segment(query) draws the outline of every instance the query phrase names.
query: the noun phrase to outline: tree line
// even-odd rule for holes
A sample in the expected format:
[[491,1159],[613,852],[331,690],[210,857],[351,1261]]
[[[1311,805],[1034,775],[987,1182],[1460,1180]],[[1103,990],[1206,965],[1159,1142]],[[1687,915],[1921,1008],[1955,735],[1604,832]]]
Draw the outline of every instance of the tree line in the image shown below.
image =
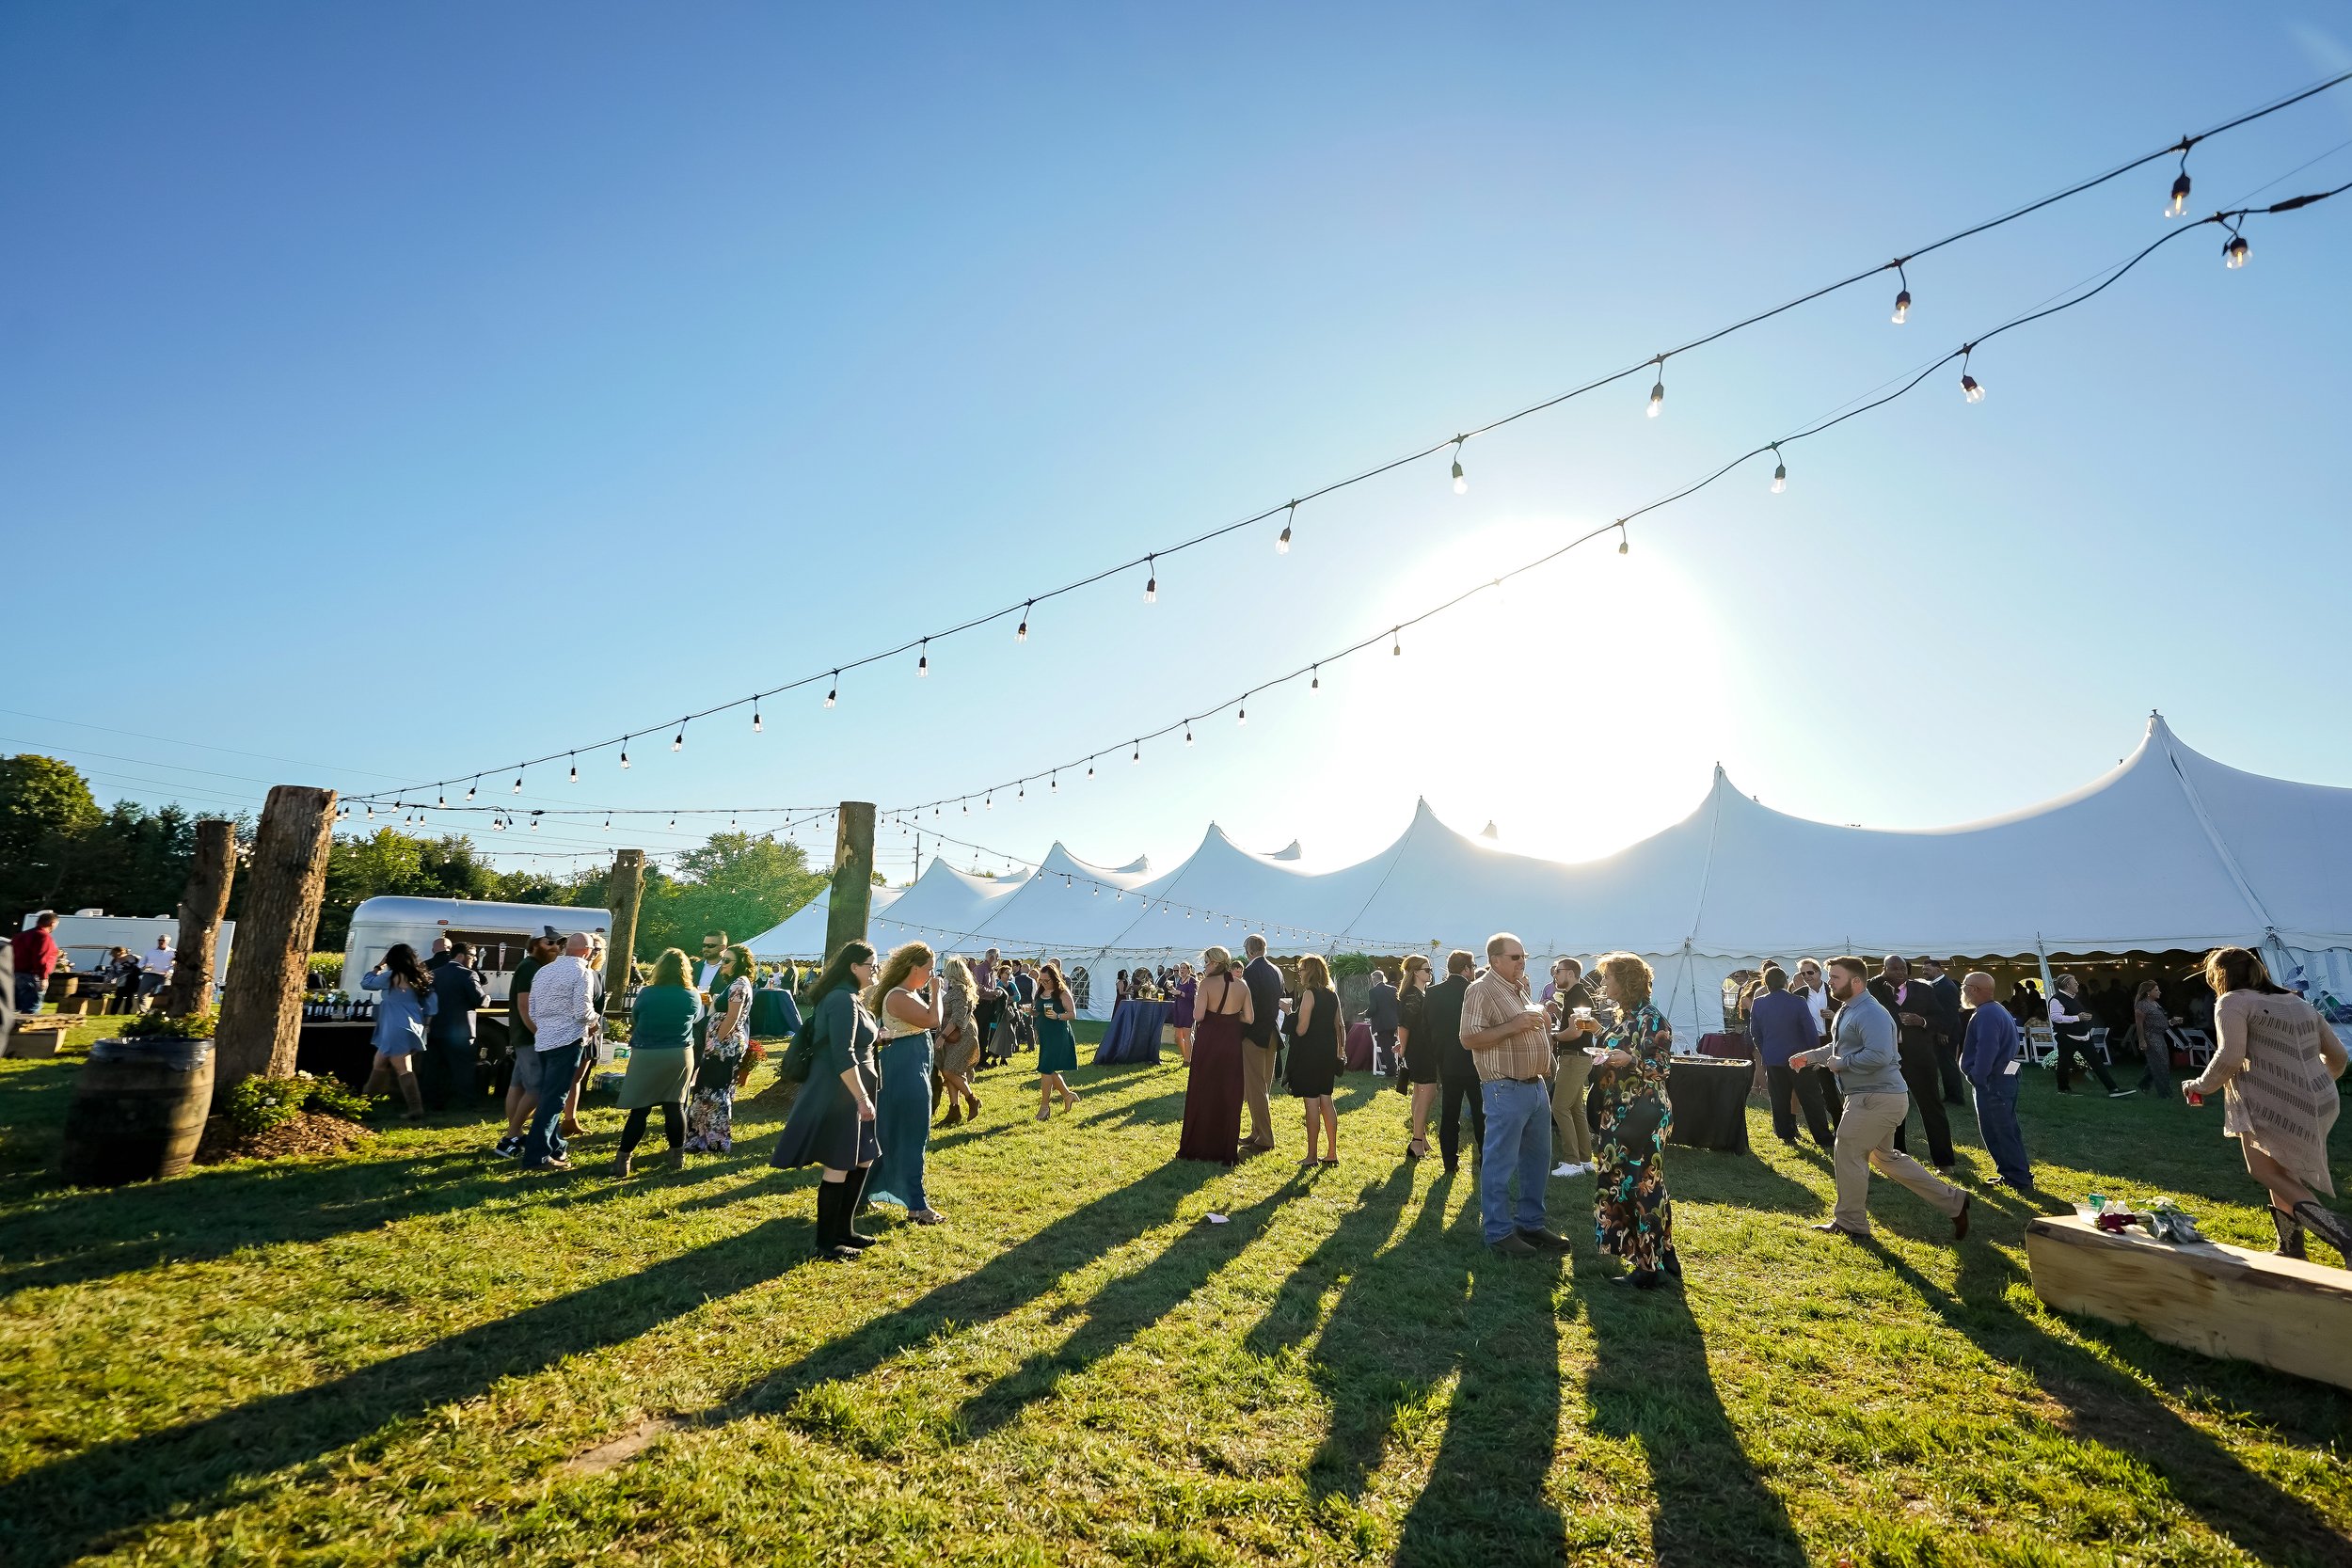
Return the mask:
[[[175,914],[193,860],[197,815],[175,803],[151,809],[126,800],[101,808],[80,770],[56,758],[28,753],[0,757],[0,915],[13,932],[33,911],[101,908],[110,914],[149,916]],[[420,836],[387,826],[334,835],[314,950],[342,950],[353,911],[368,896],[394,895],[593,908],[604,906],[610,864],[569,874],[500,869],[486,863],[468,835]],[[636,956],[646,958],[674,944],[692,953],[705,930],[723,930],[739,942],[768,928],[806,904],[826,884],[827,873],[810,868],[801,846],[742,832],[725,832],[677,856],[669,869],[648,865],[636,940]],[[233,880],[228,918],[238,918],[244,891],[242,877]],[[240,846],[250,843],[251,818],[236,817]]]

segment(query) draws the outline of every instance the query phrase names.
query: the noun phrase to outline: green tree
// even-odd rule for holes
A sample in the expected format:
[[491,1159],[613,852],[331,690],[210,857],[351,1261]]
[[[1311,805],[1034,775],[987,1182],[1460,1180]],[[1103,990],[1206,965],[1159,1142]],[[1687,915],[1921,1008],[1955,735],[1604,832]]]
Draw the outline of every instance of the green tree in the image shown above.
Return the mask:
[[70,897],[72,860],[83,838],[98,827],[103,818],[84,776],[69,764],[46,756],[25,753],[0,758],[0,907],[10,931],[20,928],[23,915],[38,909],[80,907]]
[[705,930],[721,930],[739,942],[771,927],[807,903],[826,885],[826,875],[810,870],[802,847],[768,836],[733,832],[713,834],[703,847],[682,853],[672,876],[649,879],[641,908],[636,957],[650,957],[672,945],[693,954]]

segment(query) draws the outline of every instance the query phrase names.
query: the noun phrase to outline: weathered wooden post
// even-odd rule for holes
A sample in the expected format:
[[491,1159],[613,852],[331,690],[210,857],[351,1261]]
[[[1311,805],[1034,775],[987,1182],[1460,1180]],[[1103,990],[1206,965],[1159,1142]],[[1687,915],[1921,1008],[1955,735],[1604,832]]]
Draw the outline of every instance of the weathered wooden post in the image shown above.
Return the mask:
[[829,959],[847,941],[866,939],[870,913],[876,807],[870,802],[844,801],[838,809],[834,871],[829,898],[824,958]]
[[337,798],[334,790],[277,784],[269,792],[253,844],[232,974],[224,991],[215,1037],[215,1097],[252,1074],[285,1076],[294,1073],[309,955],[323,898]]
[[211,1004],[219,928],[229,902],[234,862],[234,823],[221,819],[203,819],[195,824],[196,852],[180,911],[175,966],[160,998],[161,1010],[167,1015],[181,1016],[203,1012]]
[[646,854],[642,848],[617,849],[608,885],[607,907],[612,918],[606,974],[608,1009],[616,1012],[624,1009],[632,973],[634,942],[643,891]]

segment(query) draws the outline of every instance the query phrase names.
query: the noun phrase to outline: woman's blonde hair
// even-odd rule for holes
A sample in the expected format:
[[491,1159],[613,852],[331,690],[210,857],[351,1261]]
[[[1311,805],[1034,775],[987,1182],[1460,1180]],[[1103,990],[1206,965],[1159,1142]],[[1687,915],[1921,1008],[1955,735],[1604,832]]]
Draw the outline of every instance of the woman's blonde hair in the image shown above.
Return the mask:
[[1648,1005],[1652,994],[1653,974],[1649,966],[1638,956],[1629,952],[1613,952],[1601,956],[1594,965],[1607,982],[1613,982],[1623,1004],[1629,1008]]
[[1419,955],[1410,955],[1404,958],[1400,965],[1400,984],[1407,988],[1412,987],[1412,977],[1417,973],[1428,974],[1433,967],[1427,958]]
[[2202,966],[2205,978],[2217,996],[2242,990],[2276,994],[2280,989],[2273,983],[2262,958],[2249,949],[2236,946],[2216,948],[2208,953]]
[[1330,971],[1327,960],[1320,954],[1309,953],[1298,958],[1297,964],[1302,989],[1328,989],[1331,983]]
[[977,985],[969,965],[963,958],[957,956],[948,958],[944,967],[946,985],[968,1007],[974,1001],[977,993]]
[[1230,970],[1232,960],[1231,953],[1221,946],[1213,945],[1205,949],[1201,955],[1201,964],[1204,974],[1211,975],[1222,974]]
[[658,986],[675,986],[683,989],[691,989],[689,961],[684,952],[674,946],[662,950],[654,962],[650,984]]
[[866,995],[869,1011],[878,1008],[881,1000],[901,985],[915,969],[930,967],[935,963],[935,954],[928,944],[918,941],[906,943],[892,951]]

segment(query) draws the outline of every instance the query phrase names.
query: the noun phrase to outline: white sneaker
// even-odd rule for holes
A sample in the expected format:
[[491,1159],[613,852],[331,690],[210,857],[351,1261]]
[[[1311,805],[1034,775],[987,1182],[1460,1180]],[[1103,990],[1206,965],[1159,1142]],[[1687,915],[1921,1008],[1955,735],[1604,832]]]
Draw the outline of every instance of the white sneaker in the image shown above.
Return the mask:
[[1581,1164],[1577,1168],[1576,1174],[1584,1175],[1595,1175],[1598,1171],[1597,1163],[1588,1163]]
[[1573,1177],[1581,1173],[1582,1167],[1573,1163],[1564,1162],[1551,1170],[1551,1176],[1557,1178],[1566,1178]]

